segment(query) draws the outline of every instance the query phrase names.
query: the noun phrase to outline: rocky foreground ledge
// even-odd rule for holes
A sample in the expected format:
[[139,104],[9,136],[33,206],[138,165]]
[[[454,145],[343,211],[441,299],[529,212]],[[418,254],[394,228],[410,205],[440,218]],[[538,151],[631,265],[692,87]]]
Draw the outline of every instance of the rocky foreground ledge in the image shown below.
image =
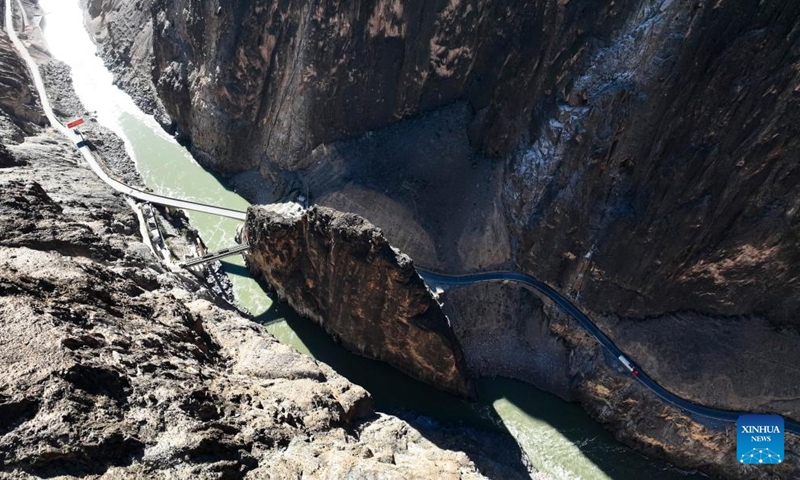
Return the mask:
[[[454,434],[445,428],[375,413],[369,393],[325,366],[276,341],[266,330],[211,294],[201,281],[166,269],[141,241],[139,221],[127,203],[86,168],[73,146],[52,130],[37,124],[41,115],[19,115],[41,108],[29,79],[4,35],[0,31],[0,77],[11,71],[23,89],[0,84],[0,237],[0,478],[447,478],[525,478],[528,473],[520,458],[503,459],[502,451],[513,451],[506,436]],[[482,454],[494,444],[501,454]]]
[[200,283],[165,270],[139,240],[136,216],[121,199],[83,167],[69,144],[46,132],[9,146],[0,174],[0,366],[0,478],[103,476],[107,478],[483,478],[481,471],[496,478],[520,478],[526,474],[482,456],[481,470],[445,431],[425,432],[396,417],[375,414],[370,395],[326,366],[279,343],[260,326],[208,295]]
[[208,296],[197,282],[165,271],[137,239],[137,219],[124,202],[93,177],[90,170],[77,166],[69,145],[44,134],[9,148],[17,166],[0,169],[0,366],[0,478],[103,475],[109,478],[157,477],[242,478],[333,478],[383,476],[403,478],[483,478],[466,453],[441,449],[406,422],[394,417],[374,414],[370,395],[325,366],[279,343],[261,327]]
[[449,322],[439,305],[415,270],[411,259],[391,246],[379,229],[360,216],[323,207],[315,206],[300,214],[288,212],[279,206],[254,206],[249,209],[244,238],[251,246],[248,260],[250,267],[262,275],[268,284],[298,312],[315,321],[350,350],[365,356],[384,361],[416,378],[448,392],[464,396],[473,395],[469,375],[462,351]]

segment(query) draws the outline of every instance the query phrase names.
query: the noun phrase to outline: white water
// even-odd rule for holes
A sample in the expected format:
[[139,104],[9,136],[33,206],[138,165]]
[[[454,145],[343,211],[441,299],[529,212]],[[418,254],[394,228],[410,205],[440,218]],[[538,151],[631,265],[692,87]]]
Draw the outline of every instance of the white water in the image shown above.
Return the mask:
[[[154,119],[150,118],[138,109],[129,96],[114,86],[112,74],[108,71],[100,58],[95,55],[87,55],[86,52],[96,52],[96,47],[86,32],[76,32],[75,25],[83,25],[82,13],[75,2],[67,0],[40,0],[39,4],[45,12],[46,26],[44,33],[48,48],[52,55],[72,67],[74,88],[86,108],[95,114],[99,122],[125,139],[125,133],[122,128],[122,118],[129,115],[150,128],[158,127]],[[126,145],[131,153],[130,142],[126,141]]]
[[[280,307],[271,309],[272,303],[255,281],[240,274],[230,274],[237,301],[268,324],[269,330],[283,342],[332,365],[340,373],[369,389],[375,397],[379,408],[406,408],[442,419],[477,424],[487,419],[512,433],[537,468],[562,480],[665,479],[685,478],[681,473],[643,458],[615,441],[579,408],[521,383],[504,380],[486,380],[479,383],[482,400],[478,405],[467,404],[412,380],[385,365],[348,354],[338,347],[315,326]],[[83,26],[83,15],[76,0],[39,0],[46,14],[45,38],[52,54],[72,67],[74,87],[83,104],[105,126],[111,129],[124,140],[129,154],[134,160],[147,185],[158,193],[233,208],[246,208],[247,202],[221,185],[218,180],[200,167],[186,150],[160,128],[155,120],[138,109],[129,96],[113,86],[111,74],[95,54],[96,48]],[[189,212],[190,219],[210,248],[217,249],[232,245],[237,221]]]
[[[194,201],[244,210],[248,206],[248,202],[220,185],[217,179],[197,164],[191,155],[160,127],[153,117],[142,112],[128,95],[113,85],[113,78],[99,57],[95,55],[96,47],[83,27],[83,15],[76,0],[39,0],[46,19],[44,36],[51,54],[71,67],[75,91],[86,108],[103,125],[115,132],[124,142],[129,156],[133,159],[147,186],[157,193]],[[194,212],[186,212],[210,249],[214,250],[234,245],[234,238],[238,221]],[[234,292],[237,298],[245,299],[250,312],[257,315],[267,310],[272,303],[255,281],[246,277],[237,277],[234,281]]]

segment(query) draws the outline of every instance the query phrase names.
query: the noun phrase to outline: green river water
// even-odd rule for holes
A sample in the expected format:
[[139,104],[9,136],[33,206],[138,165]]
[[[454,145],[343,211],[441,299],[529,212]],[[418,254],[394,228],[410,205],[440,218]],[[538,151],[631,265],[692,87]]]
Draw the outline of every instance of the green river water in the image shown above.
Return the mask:
[[[283,305],[272,301],[247,273],[240,258],[234,257],[222,263],[232,282],[237,302],[247,309],[281,341],[327,364],[352,381],[365,387],[374,396],[378,410],[386,412],[406,411],[431,417],[444,424],[463,424],[485,429],[506,431],[514,437],[536,468],[560,479],[672,480],[703,477],[672,468],[662,462],[647,459],[618,442],[578,406],[519,382],[504,379],[482,380],[478,383],[480,400],[472,405],[413,380],[385,364],[353,355],[334,343],[321,329]],[[121,136],[149,187],[158,193],[215,205],[244,209],[248,203],[196,163],[188,152],[160,128],[155,121],[137,109],[129,97],[112,85],[111,75],[95,55],[95,48],[84,28],[77,0],[39,0],[46,13],[45,36],[53,55],[71,66],[76,90],[87,109],[95,114],[100,122]],[[189,211],[189,218],[211,250],[234,245],[234,235],[239,222]]]

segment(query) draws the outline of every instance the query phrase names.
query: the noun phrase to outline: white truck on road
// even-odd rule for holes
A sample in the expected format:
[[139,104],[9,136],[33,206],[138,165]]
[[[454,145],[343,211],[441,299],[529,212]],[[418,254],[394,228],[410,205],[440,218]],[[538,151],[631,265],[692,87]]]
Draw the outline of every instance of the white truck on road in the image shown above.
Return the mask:
[[618,358],[621,363],[635,376],[638,376],[639,372],[637,368],[623,355],[620,355]]

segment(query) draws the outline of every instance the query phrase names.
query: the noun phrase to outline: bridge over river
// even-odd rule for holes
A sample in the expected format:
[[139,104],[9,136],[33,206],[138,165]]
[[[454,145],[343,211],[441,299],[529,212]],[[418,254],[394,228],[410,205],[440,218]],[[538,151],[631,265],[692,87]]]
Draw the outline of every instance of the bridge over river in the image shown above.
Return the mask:
[[[94,173],[113,189],[139,201],[188,210],[202,214],[196,218],[192,217],[193,224],[202,225],[201,232],[204,238],[217,237],[225,240],[214,240],[217,251],[206,256],[185,261],[186,267],[246,251],[247,245],[229,247],[233,242],[233,233],[227,230],[235,230],[236,226],[229,223],[245,221],[246,215],[246,202],[240,199],[229,202],[227,206],[187,199],[185,195],[156,193],[128,185],[113,176],[95,156],[85,138],[61,124],[54,114],[46,93],[38,67],[14,31],[11,0],[5,0],[5,27],[12,42],[29,67],[47,117],[52,126],[70,140]],[[614,472],[614,478],[685,478],[683,473],[669,473],[655,461],[641,459],[608,436],[596,454],[592,453],[586,443],[605,433],[601,429],[595,432],[596,424],[587,419],[579,428],[585,430],[593,438],[568,441],[562,447],[556,440],[546,443],[547,452],[542,451],[540,456],[534,453],[542,442],[538,438],[528,441],[523,432],[515,431],[515,436],[537,466],[546,470],[569,471],[583,478],[608,478],[604,472]],[[530,276],[515,272],[489,272],[464,275],[452,275],[419,269],[419,273],[431,288],[451,289],[484,282],[516,282],[534,290],[547,298],[586,329],[615,358],[628,358],[584,313],[550,286]],[[740,413],[714,409],[695,404],[677,396],[663,388],[644,372],[637,369],[636,380],[666,402],[687,412],[700,421],[729,425],[733,423]],[[151,185],[153,178],[161,178],[164,172],[176,173],[196,168],[189,159],[180,169],[161,158],[148,163],[148,157],[164,154],[153,149],[162,148],[154,129],[142,134],[148,136],[146,141],[139,141],[138,161],[148,184]],[[267,300],[260,300],[264,295],[256,283],[239,272],[234,282],[238,291],[237,296],[254,314],[272,318],[269,312],[277,309]],[[377,367],[370,367],[360,358],[358,372],[354,377],[371,368],[379,372],[374,382],[370,379],[362,381],[360,377],[353,380],[364,384],[378,398],[400,397],[398,393],[383,395],[382,389],[391,390],[392,384],[403,384],[402,374],[392,381],[387,381],[388,372]],[[309,348],[297,339],[298,335],[285,325],[277,328],[273,324],[270,331],[286,342],[307,353]],[[548,410],[568,412],[571,419],[584,414],[569,405],[551,399]],[[414,388],[424,392],[429,404],[439,401],[433,399],[437,394],[419,386]],[[800,425],[794,422],[786,422],[786,430],[800,435]],[[455,403],[444,398],[440,401],[443,406],[442,411],[453,411]],[[532,388],[514,386],[527,398],[536,395]],[[48,3],[77,10],[77,5],[68,7],[65,0],[51,2],[42,1],[43,6]],[[216,188],[223,192],[215,196],[213,200],[234,195],[217,184]],[[65,17],[57,14],[48,19],[48,24],[54,26]],[[149,128],[137,125],[128,130],[128,136]],[[528,420],[524,420],[520,428],[525,429],[540,428]],[[204,219],[202,215],[212,215],[225,220],[217,222]],[[502,418],[510,419],[510,410],[497,410]],[[604,460],[614,448],[619,450],[612,461]],[[148,177],[148,169],[153,170],[163,168],[163,172]],[[75,23],[80,25],[81,13],[75,11]],[[76,64],[73,68],[73,77],[82,73]],[[325,357],[324,361],[334,364],[339,360]],[[80,54],[93,57],[94,49]],[[121,120],[133,123],[140,122],[138,118]],[[202,191],[212,189],[209,185],[203,184]],[[241,267],[231,264],[229,268],[233,271]],[[539,462],[556,462],[549,467]],[[76,33],[72,30],[68,35],[74,39]],[[92,77],[98,77],[98,71],[92,71]],[[174,182],[172,191],[179,191]],[[414,398],[410,398],[405,406],[410,405]],[[554,452],[563,448],[563,455]],[[241,286],[247,284],[247,293]],[[539,403],[548,403],[540,398]],[[26,26],[30,20],[25,18]]]

